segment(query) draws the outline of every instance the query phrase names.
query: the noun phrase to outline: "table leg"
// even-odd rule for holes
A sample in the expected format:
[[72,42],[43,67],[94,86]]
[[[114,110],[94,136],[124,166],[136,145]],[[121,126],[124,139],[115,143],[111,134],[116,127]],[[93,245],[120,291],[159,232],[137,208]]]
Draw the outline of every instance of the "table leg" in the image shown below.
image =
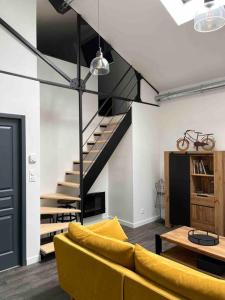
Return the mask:
[[156,254],[160,255],[162,251],[162,241],[160,235],[156,234],[155,237],[155,250]]

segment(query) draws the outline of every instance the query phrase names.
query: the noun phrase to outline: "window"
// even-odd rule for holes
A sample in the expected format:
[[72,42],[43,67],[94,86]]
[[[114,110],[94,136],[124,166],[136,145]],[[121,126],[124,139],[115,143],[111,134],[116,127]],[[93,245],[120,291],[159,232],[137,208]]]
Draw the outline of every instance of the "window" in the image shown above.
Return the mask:
[[[204,0],[160,0],[174,20],[177,24],[177,25],[181,25],[193,19],[196,13],[201,6],[204,2]],[[225,0],[215,0],[215,1],[225,5]]]

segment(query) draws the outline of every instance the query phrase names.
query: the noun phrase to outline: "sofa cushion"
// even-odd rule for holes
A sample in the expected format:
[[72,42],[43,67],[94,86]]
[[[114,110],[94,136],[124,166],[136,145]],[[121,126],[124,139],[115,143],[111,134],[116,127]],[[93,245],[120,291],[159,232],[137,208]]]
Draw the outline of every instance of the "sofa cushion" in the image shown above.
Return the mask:
[[130,269],[134,269],[134,247],[131,243],[124,242],[95,233],[81,225],[77,223],[70,223],[68,230],[68,235],[71,240],[80,245],[118,264]]
[[189,299],[196,300],[214,300],[225,299],[225,281],[217,279],[175,262],[150,252],[139,245],[135,245],[135,271],[146,278],[159,284],[164,287],[184,296]]
[[114,218],[105,222],[103,221],[88,227],[85,227],[96,233],[104,236],[117,239],[123,241],[128,241],[128,238],[122,228],[119,222],[117,217],[114,217]]

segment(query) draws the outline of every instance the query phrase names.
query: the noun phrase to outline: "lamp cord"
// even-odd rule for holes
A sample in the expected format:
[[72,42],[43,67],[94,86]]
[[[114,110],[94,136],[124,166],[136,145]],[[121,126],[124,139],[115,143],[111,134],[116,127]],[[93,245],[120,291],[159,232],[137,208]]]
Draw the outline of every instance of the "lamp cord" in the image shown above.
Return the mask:
[[100,0],[98,0],[98,34],[99,44],[99,48],[101,48],[101,44],[100,33]]

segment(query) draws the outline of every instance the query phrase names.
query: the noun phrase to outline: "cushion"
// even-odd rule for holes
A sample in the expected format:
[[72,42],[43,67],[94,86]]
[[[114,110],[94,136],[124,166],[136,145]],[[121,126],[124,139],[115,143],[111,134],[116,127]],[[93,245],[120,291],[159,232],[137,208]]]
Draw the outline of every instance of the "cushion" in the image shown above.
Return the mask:
[[87,228],[93,231],[94,230],[100,227],[110,221],[109,219],[105,219],[107,220],[103,220],[97,223],[92,224],[84,226]]
[[213,300],[225,299],[225,282],[197,271],[168,259],[150,252],[139,245],[135,245],[135,271],[139,274],[146,278],[159,284],[162,286],[188,298],[194,300]]
[[134,247],[131,243],[124,242],[111,238],[103,236],[93,232],[87,228],[77,223],[70,223],[68,230],[68,235],[71,240],[80,245],[116,263],[130,269],[134,270]]
[[89,229],[96,233],[104,236],[113,238],[117,239],[121,241],[128,241],[128,238],[122,228],[119,222],[117,217],[114,218],[105,222],[104,221],[93,225],[87,228]]

